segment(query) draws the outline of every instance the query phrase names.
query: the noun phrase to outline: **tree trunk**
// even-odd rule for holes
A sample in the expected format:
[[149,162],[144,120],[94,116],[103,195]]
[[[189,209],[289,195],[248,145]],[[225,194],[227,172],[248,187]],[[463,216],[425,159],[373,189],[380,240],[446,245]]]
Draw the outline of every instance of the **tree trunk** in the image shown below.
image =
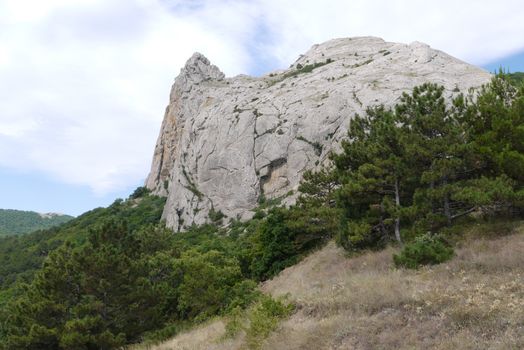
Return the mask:
[[[433,215],[436,211],[436,208],[435,203],[433,199],[433,193],[431,193],[431,200],[430,198],[431,202],[432,211]],[[433,190],[434,190],[435,186],[435,182],[433,181],[431,181],[430,185],[430,189]]]
[[383,202],[381,202],[380,207],[381,212],[380,217],[380,223],[379,225],[382,237],[384,238],[382,239],[387,239],[389,233],[384,222],[384,217],[386,212],[384,206]]
[[448,183],[447,181],[447,177],[444,177],[443,181],[443,185],[445,189],[444,202],[444,213],[446,217],[448,226],[451,226],[452,221],[452,217],[450,207],[450,203],[449,194],[446,188]]
[[[400,201],[399,186],[399,182],[398,178],[395,178],[395,202],[397,210],[401,209],[400,208]],[[401,237],[400,234],[400,218],[398,215],[395,221],[395,236],[396,240],[400,243],[402,243]]]

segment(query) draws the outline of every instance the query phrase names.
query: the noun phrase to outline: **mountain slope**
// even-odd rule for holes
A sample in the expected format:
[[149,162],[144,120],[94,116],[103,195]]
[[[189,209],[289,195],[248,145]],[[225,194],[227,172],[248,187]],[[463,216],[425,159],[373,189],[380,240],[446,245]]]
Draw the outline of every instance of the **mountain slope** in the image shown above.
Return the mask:
[[[261,286],[262,290],[275,296],[286,295],[297,304],[297,311],[264,342],[263,349],[485,349],[521,349],[524,344],[524,317],[521,311],[524,306],[524,223],[515,224],[501,224],[482,227],[477,225],[468,229],[471,238],[461,242],[455,258],[447,263],[415,271],[394,269],[391,256],[397,249],[391,248],[378,252],[365,253],[349,259],[342,250],[331,243]],[[165,343],[147,348],[151,350],[184,349],[244,349],[245,345],[242,334],[231,339],[224,339],[226,319],[217,319],[191,331],[184,333]]]
[[4,209],[0,209],[0,236],[15,235],[32,232],[37,230],[46,229],[62,224],[69,221],[74,218],[72,216],[52,213],[42,214],[36,212]]
[[345,135],[351,118],[357,113],[362,114],[368,106],[382,104],[393,107],[402,93],[426,82],[431,82],[445,86],[445,97],[488,83],[491,76],[488,72],[463,62],[421,43],[415,42],[410,45],[386,42],[374,37],[334,39],[314,46],[287,69],[273,72],[258,78],[243,75],[227,78],[201,54],[196,53],[188,61],[174,82],[154,154],[151,170],[145,185],[157,194],[168,197],[163,216],[168,226],[181,231],[185,226],[207,222],[209,210],[219,211],[229,218],[249,218],[252,210],[260,200],[290,195],[296,189],[304,171],[320,166]]

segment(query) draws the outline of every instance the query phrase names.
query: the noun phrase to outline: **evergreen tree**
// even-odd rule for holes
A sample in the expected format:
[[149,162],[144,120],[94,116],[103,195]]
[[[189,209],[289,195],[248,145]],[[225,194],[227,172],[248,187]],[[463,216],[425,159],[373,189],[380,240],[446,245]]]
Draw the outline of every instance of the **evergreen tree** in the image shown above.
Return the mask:
[[404,93],[394,111],[380,107],[369,108],[365,116],[356,116],[351,122],[347,139],[342,142],[342,153],[332,156],[334,168],[308,174],[300,188],[304,193],[302,201],[314,206],[335,206],[341,210],[341,224],[338,230],[338,242],[348,249],[378,246],[394,235],[401,242],[401,227],[410,228],[415,235],[427,232],[435,232],[459,218],[475,211],[492,212],[507,208],[521,210],[524,203],[523,179],[524,167],[524,101],[521,90],[515,88],[498,76],[477,95],[466,97],[460,95],[446,103],[443,86],[428,83],[414,88],[412,94]]
[[357,116],[352,120],[348,134],[348,140],[342,143],[343,150],[341,154],[332,156],[342,185],[338,190],[338,202],[345,210],[347,222],[339,235],[339,240],[343,245],[356,247],[363,246],[374,246],[377,242],[386,241],[393,234],[397,241],[401,243],[400,227],[402,204],[406,199],[406,186],[410,179],[409,169],[405,160],[405,144],[406,140],[402,129],[398,127],[398,120],[395,113],[382,107],[369,109],[364,117]]
[[239,263],[235,258],[229,257],[219,251],[213,250],[205,253],[201,253],[195,250],[189,250],[174,262],[173,268],[180,281],[178,288],[178,309],[183,319],[191,319],[197,317],[201,319],[218,314],[226,309],[232,302],[243,287],[243,280]]
[[414,88],[412,95],[403,94],[400,102],[396,107],[396,112],[409,141],[407,145],[406,159],[410,164],[410,168],[416,170],[420,177],[420,184],[415,191],[413,211],[417,213],[419,220],[425,230],[435,230],[444,224],[451,225],[453,219],[463,212],[465,204],[458,201],[453,201],[454,194],[464,186],[464,181],[473,175],[475,171],[471,161],[471,154],[463,124],[460,119],[461,111],[457,103],[449,108],[443,96],[444,87],[429,83]]
[[304,254],[332,237],[339,224],[339,210],[324,206],[315,206],[303,203],[289,208],[277,207],[270,210],[267,216],[259,225],[254,235],[250,239],[252,243],[250,270],[253,277],[259,280],[264,280],[273,276],[284,268],[293,264]]
[[333,169],[324,168],[316,172],[309,170],[305,172],[299,187],[300,196],[297,203],[302,207],[322,207],[320,206],[330,207],[334,206],[335,190],[340,186],[339,179],[335,170]]
[[472,203],[473,208],[482,210],[487,213],[521,211],[524,206],[524,194],[523,190],[524,180],[524,86],[516,87],[512,85],[505,74],[500,73],[488,84],[482,87],[478,93],[473,93],[460,101],[461,115],[471,153],[473,154],[476,172],[469,186],[465,186],[458,196]]

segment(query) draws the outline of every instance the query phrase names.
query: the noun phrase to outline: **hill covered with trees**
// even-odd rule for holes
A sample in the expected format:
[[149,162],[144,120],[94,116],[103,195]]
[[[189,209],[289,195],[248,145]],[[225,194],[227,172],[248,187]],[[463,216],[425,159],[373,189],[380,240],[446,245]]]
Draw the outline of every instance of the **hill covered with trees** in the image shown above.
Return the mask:
[[143,225],[159,223],[165,199],[154,196],[145,196],[139,199],[117,200],[107,208],[97,208],[87,212],[69,221],[63,225],[44,230],[39,230],[25,235],[11,236],[0,238],[0,290],[7,290],[15,281],[24,282],[31,281],[35,271],[39,269],[48,254],[67,242],[80,246],[87,238],[89,231],[112,219],[126,220],[127,226],[133,230]]
[[524,82],[524,72],[515,72],[513,73],[508,73],[507,75],[511,82],[515,85],[522,84],[520,83]]
[[67,215],[50,213],[46,214],[42,214],[31,211],[25,211],[6,209],[0,209],[0,236],[17,235],[50,228],[67,222],[74,217]]

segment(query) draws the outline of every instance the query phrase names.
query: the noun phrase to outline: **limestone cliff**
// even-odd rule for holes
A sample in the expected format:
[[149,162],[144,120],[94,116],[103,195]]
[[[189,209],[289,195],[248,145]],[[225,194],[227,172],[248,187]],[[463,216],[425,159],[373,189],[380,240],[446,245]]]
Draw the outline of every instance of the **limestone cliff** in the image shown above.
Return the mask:
[[434,82],[444,86],[448,97],[472,87],[477,87],[489,81],[490,74],[421,43],[403,44],[386,42],[379,38],[359,37],[332,40],[313,47],[286,70],[272,72],[259,78],[242,75],[228,78],[202,55],[195,53],[187,62],[174,83],[155,150],[151,170],[145,185],[159,195],[168,196],[163,215],[168,225],[178,230],[193,223],[205,223],[210,209],[221,211],[229,218],[248,218],[262,196],[269,198],[284,196],[297,188],[303,172],[322,164],[331,150],[336,148],[341,138],[345,135],[351,119],[356,113],[362,114],[366,107],[379,104],[393,106],[402,93],[425,82]]

